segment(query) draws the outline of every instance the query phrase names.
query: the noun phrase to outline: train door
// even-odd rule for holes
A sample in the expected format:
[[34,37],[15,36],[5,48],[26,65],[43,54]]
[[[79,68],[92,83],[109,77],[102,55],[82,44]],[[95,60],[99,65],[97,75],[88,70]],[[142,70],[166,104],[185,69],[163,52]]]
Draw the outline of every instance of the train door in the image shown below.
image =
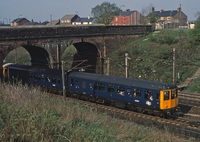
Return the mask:
[[171,107],[173,108],[177,106],[178,104],[178,98],[177,93],[177,89],[173,89],[171,92]]
[[172,108],[171,99],[171,90],[163,90],[162,92],[161,90],[160,103],[160,109],[168,109]]
[[95,83],[88,81],[88,85],[90,85],[86,88],[88,88],[87,92],[88,90],[88,95],[93,95],[94,88],[93,84]]

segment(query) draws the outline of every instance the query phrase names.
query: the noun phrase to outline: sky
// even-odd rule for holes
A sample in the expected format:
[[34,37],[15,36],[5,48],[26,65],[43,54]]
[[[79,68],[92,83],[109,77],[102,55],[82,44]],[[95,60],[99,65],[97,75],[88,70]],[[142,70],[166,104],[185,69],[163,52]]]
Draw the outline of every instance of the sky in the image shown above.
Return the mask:
[[177,10],[177,8],[180,7],[180,3],[181,5],[182,11],[188,16],[188,20],[191,21],[196,19],[195,14],[199,11],[200,13],[200,0],[0,0],[0,21],[2,21],[6,24],[10,21],[11,23],[14,19],[19,18],[27,18],[28,20],[32,20],[32,19],[37,22],[41,21],[42,22],[48,20],[49,22],[52,16],[52,20],[56,20],[61,19],[64,15],[69,14],[77,14],[81,17],[85,17],[92,16],[91,13],[91,9],[98,5],[102,4],[103,2],[107,2],[114,3],[124,11],[124,10],[128,9],[132,10],[136,10],[139,12],[151,5],[155,6],[155,11],[158,11],[162,9],[165,10]]

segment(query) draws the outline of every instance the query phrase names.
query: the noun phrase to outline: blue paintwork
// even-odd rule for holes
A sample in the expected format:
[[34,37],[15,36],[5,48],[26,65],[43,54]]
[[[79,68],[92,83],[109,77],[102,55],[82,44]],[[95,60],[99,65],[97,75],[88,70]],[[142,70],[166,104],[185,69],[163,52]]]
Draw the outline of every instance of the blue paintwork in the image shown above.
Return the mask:
[[[117,84],[111,84],[115,86],[114,89],[114,93],[110,93],[107,91],[108,89],[107,85],[109,84],[105,82],[100,82],[96,81],[88,80],[77,78],[70,78],[69,76],[68,81],[68,90],[71,91],[81,94],[84,94],[96,96],[104,98],[106,98],[119,101],[128,103],[132,103],[138,105],[150,107],[155,109],[159,109],[160,107],[159,100],[156,100],[156,94],[161,92],[159,91],[161,90],[150,90],[148,89],[148,91],[152,91],[153,93],[153,101],[150,100],[145,98],[144,92],[147,91],[147,89],[141,88],[137,88],[130,86],[125,86],[115,83]],[[105,90],[103,91],[95,90],[94,88],[94,84],[96,83],[103,83],[105,86]],[[140,89],[141,91],[141,98],[137,98],[133,97],[133,89]],[[125,88],[125,92],[124,95],[121,95],[117,94],[117,86],[121,86]],[[84,88],[82,88],[82,82],[85,81],[86,85],[86,87]],[[130,89],[130,95],[128,95],[127,89]],[[73,79],[73,85],[71,85],[71,79]],[[90,88],[90,83],[92,84],[92,88]],[[77,81],[77,85],[75,85],[75,81]]]

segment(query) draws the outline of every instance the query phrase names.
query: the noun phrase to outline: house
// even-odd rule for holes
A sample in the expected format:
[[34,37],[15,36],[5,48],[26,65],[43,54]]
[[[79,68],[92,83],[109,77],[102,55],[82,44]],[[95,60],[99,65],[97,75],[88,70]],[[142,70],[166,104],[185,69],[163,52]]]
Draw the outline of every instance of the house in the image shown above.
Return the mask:
[[66,15],[61,19],[60,24],[63,25],[72,25],[73,22],[78,18],[80,18],[78,15],[74,14],[70,15]]
[[30,21],[25,18],[18,18],[16,19],[11,22],[11,26],[19,26],[24,25],[30,22]]
[[144,22],[146,18],[141,14],[137,11],[136,10],[134,11],[130,11],[130,9],[125,10],[127,11],[121,11],[119,15],[120,16],[114,16],[113,20],[111,21],[111,25],[139,25],[144,24]]
[[60,20],[53,20],[51,21],[45,25],[50,26],[60,25]]
[[31,22],[30,22],[26,24],[25,25],[25,26],[29,26],[42,25],[46,25],[50,22],[46,21],[41,23],[42,22],[34,22],[32,18]]
[[158,20],[156,24],[156,28],[176,28],[182,26],[186,26],[187,24],[187,15],[186,15],[182,12],[181,7],[178,7],[177,10],[169,10],[165,11],[162,9],[159,11],[155,11],[154,6],[152,9],[152,13],[153,12],[158,16]]
[[72,25],[87,25],[94,24],[94,18],[89,16],[86,18],[77,18],[74,22],[73,20]]

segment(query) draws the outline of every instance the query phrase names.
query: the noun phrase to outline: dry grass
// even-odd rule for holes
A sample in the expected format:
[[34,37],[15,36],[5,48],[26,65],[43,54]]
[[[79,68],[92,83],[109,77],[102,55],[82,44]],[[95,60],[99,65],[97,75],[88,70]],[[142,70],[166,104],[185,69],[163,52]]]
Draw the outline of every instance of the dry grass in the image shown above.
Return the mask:
[[185,141],[184,139],[180,139],[166,132],[161,131],[154,128],[146,128],[129,121],[121,120],[112,117],[105,114],[100,114],[96,111],[91,108],[87,108],[76,102],[71,101],[67,100],[63,100],[62,98],[50,95],[40,92],[40,88],[31,88],[27,86],[23,86],[20,84],[16,85],[4,84],[0,84],[0,141],[34,141],[50,142],[57,141],[69,141],[73,142],[86,141],[109,141],[107,142],[124,141],[130,142],[137,141],[152,142],[157,141],[162,142],[181,141]]

